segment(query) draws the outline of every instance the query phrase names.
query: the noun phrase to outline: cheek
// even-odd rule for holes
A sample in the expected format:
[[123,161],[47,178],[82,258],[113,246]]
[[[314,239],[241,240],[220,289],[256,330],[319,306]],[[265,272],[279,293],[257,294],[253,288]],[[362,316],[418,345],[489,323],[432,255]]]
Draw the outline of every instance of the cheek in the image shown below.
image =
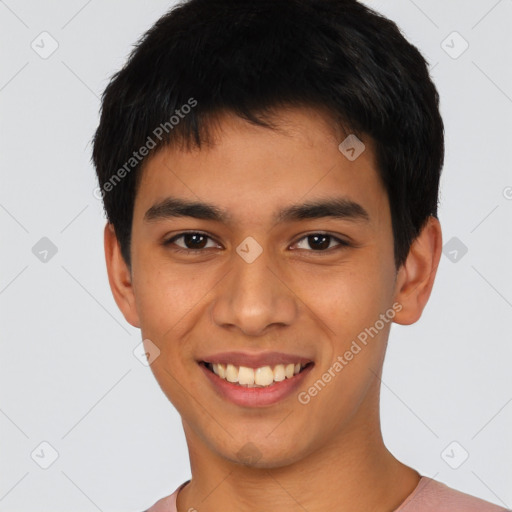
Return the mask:
[[170,332],[177,327],[181,319],[185,317],[187,313],[200,304],[201,298],[205,295],[206,283],[186,269],[181,269],[157,258],[146,257],[134,260],[134,291],[143,334],[161,336]]
[[390,294],[389,286],[380,269],[376,266],[347,264],[347,266],[333,267],[308,271],[297,285],[301,290],[298,294],[309,308],[321,319],[323,324],[329,331],[329,335],[342,340],[362,329],[375,321],[379,314],[387,308]]
[[341,428],[340,419],[348,423],[355,415],[366,398],[382,363],[391,321],[383,323],[379,321],[380,315],[389,309],[387,284],[378,272],[366,267],[364,272],[353,268],[333,271],[328,279],[311,279],[308,296],[310,300],[309,307],[318,317],[317,326],[325,330],[325,343],[322,349],[316,379],[308,383],[310,387],[302,389],[302,404],[307,401],[303,408],[304,420],[326,432],[336,432]]
[[331,416],[324,417],[324,411],[343,411],[342,416],[347,417],[356,410],[374,377],[369,368],[377,372],[384,356],[391,321],[383,322],[379,319],[390,307],[391,292],[386,270],[369,261],[363,262],[361,257],[360,263],[332,269],[322,275],[318,272],[307,280],[308,287],[304,289],[305,302],[318,318],[316,325],[325,331],[325,343],[322,350],[318,376],[328,382],[312,409],[318,410],[316,413],[328,426]]

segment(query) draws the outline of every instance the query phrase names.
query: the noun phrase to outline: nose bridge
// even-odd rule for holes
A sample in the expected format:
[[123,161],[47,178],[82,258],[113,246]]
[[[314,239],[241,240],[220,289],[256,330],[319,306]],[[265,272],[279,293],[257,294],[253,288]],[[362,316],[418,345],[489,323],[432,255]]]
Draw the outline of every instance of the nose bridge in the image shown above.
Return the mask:
[[259,254],[255,254],[256,247],[249,240],[247,245],[241,244],[233,255],[231,270],[226,277],[221,288],[212,310],[213,321],[219,326],[236,326],[246,334],[256,336],[262,333],[272,324],[291,324],[296,314],[297,309],[293,293],[284,285],[279,276],[276,263],[272,260],[271,251],[259,250]]

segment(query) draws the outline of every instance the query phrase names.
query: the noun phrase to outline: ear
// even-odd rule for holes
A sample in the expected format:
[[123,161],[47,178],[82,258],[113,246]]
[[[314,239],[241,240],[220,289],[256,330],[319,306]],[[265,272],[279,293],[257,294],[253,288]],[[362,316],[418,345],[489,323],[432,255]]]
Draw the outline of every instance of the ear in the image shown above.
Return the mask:
[[423,310],[430,296],[442,252],[442,233],[439,220],[431,215],[426,224],[416,239],[412,243],[407,259],[398,271],[395,288],[395,299],[403,308],[394,316],[394,322],[404,325],[413,324],[420,318]]
[[131,281],[131,272],[122,256],[119,243],[112,223],[107,223],[104,230],[104,244],[106,263],[109,282],[114,298],[119,308],[128,322],[135,327],[140,327],[139,318],[136,308],[135,302],[135,298]]

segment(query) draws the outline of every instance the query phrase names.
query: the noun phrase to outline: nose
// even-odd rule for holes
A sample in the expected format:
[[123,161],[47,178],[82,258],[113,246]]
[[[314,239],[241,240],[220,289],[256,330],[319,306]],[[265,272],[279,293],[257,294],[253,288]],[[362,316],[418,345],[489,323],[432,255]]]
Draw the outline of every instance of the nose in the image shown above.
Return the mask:
[[298,315],[298,299],[289,286],[288,280],[275,261],[271,261],[270,253],[264,250],[260,256],[250,263],[235,253],[233,257],[233,264],[230,271],[221,282],[218,295],[212,306],[211,315],[215,324],[221,327],[233,330],[238,329],[247,336],[260,336],[267,333],[274,326],[291,326]]

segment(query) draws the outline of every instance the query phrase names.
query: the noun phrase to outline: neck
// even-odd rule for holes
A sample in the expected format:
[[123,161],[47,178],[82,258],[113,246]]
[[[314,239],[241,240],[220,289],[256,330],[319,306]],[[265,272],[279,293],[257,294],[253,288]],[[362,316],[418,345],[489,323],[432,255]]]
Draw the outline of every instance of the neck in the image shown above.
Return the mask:
[[413,491],[420,479],[420,475],[413,469],[402,464],[387,450],[382,439],[379,422],[369,422],[366,416],[366,421],[355,425],[334,440],[294,463],[279,467],[257,468],[241,465],[215,454],[184,424],[189,450],[192,473],[192,480],[179,492],[177,502],[178,512],[197,509],[206,512],[222,510],[279,510],[316,512],[341,509],[345,512],[389,512],[395,510]]

